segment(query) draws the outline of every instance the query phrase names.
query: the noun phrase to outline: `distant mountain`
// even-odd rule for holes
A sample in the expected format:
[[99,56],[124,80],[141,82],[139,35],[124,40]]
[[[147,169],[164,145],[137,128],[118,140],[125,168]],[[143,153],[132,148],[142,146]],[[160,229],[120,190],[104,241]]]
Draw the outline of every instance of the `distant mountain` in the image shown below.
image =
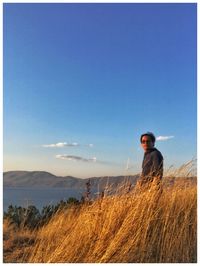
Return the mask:
[[125,182],[129,182],[134,186],[139,176],[138,175],[120,176],[116,176],[92,177],[87,179],[83,179],[70,176],[60,177],[44,171],[10,171],[3,173],[3,183],[4,187],[13,187],[11,188],[18,187],[49,188],[58,188],[81,189],[85,189],[86,182],[90,179],[91,185],[91,189],[96,191],[101,190],[107,186],[114,188],[121,184]]

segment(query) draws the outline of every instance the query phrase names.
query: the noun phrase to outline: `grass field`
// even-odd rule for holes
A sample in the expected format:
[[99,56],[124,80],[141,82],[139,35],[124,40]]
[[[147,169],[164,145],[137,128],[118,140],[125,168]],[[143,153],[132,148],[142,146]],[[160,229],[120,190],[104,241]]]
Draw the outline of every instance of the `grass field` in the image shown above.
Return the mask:
[[[33,262],[37,263],[44,262],[48,263],[65,262],[85,263],[90,262],[102,263],[111,262],[133,262],[147,262],[151,263],[156,262],[167,262],[171,263],[190,262],[197,262],[197,188],[195,182],[191,182],[189,178],[181,178],[175,182],[172,186],[165,186],[162,192],[158,191],[154,185],[150,188],[143,191],[136,188],[126,193],[126,185],[119,195],[107,196],[86,204],[72,207],[55,215],[49,223],[40,229],[33,232],[22,229],[18,230],[10,229],[8,224],[4,223],[4,252],[6,249],[4,260],[8,262]],[[14,230],[10,238],[8,237],[10,230]],[[12,252],[9,253],[9,247]]]

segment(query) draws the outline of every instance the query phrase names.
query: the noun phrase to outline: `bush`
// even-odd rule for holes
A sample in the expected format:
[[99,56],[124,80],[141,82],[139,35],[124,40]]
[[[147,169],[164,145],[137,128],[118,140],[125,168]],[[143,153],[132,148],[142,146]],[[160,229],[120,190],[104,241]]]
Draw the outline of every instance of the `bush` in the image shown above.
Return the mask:
[[55,213],[56,213],[64,209],[66,209],[73,205],[75,205],[79,204],[79,202],[76,198],[72,197],[70,197],[66,202],[62,200],[56,205],[47,205],[42,208],[41,213],[40,212],[35,206],[31,205],[26,208],[20,206],[16,206],[10,205],[8,208],[7,212],[4,212],[4,219],[9,219],[10,223],[15,225],[19,228],[20,227],[26,227],[30,229],[34,229],[43,226],[43,225],[48,223]]

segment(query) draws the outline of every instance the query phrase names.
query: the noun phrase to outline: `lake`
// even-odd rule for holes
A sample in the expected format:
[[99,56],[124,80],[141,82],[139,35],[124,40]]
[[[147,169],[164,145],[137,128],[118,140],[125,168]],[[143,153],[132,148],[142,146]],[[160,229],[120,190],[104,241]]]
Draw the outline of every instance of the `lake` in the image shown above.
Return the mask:
[[66,200],[70,197],[74,197],[80,200],[84,192],[83,190],[74,189],[58,188],[12,188],[4,187],[3,194],[3,205],[4,211],[7,211],[7,209],[10,204],[19,206],[26,207],[29,205],[33,205],[35,206],[40,210],[41,210],[43,206],[50,204],[56,205],[54,204],[58,203],[61,200]]

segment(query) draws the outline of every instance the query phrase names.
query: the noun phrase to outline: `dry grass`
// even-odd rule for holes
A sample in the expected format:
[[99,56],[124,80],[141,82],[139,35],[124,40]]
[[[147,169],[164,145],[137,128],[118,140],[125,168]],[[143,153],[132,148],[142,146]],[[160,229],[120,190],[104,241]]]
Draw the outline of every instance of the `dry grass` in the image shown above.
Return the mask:
[[138,193],[136,188],[129,193],[107,197],[95,201],[89,205],[85,205],[79,208],[73,208],[55,216],[48,225],[43,228],[38,232],[36,244],[31,250],[31,254],[28,259],[29,262],[73,262],[77,263],[86,262],[100,263],[111,262],[151,262],[169,262],[173,263],[188,262],[196,262],[197,256],[197,241],[196,237],[197,223],[197,196],[196,185],[191,183],[186,186],[180,185],[177,183],[172,187],[165,188],[162,193],[158,192],[154,186],[147,190]]
[[28,254],[30,250],[32,245],[34,244],[35,236],[34,232],[31,232],[31,231],[24,228],[20,228],[20,229],[10,223],[10,221],[6,219],[3,224],[3,260],[5,263],[14,262],[24,262],[24,254]]
[[181,168],[182,178],[172,178],[173,174],[163,180],[164,188],[158,191],[155,183],[150,188],[143,190],[136,186],[135,188],[128,192],[129,184],[126,184],[119,190],[117,195],[108,195],[88,204],[73,207],[58,213],[52,218],[48,224],[34,232],[27,231],[23,227],[19,230],[10,226],[6,220],[4,224],[4,262],[63,263],[68,263],[72,262],[77,263],[121,263],[167,263],[191,263],[197,261],[197,192],[196,179],[191,177],[195,173],[190,171],[191,176],[186,173],[188,166],[191,170],[191,165],[187,163]]

